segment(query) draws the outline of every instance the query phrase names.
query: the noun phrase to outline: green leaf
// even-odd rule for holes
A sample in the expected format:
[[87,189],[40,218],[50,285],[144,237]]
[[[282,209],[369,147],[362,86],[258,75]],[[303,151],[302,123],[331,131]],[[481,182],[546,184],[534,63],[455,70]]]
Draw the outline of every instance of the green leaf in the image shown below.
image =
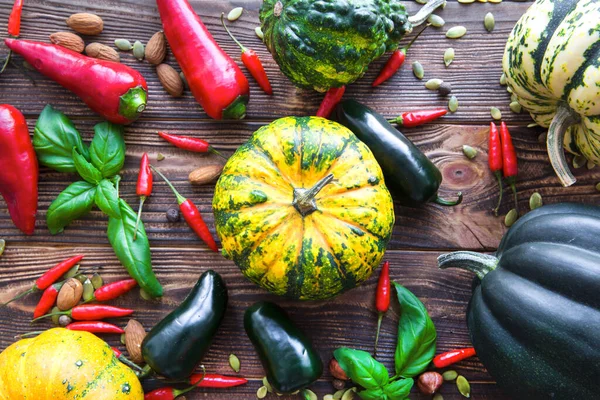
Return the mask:
[[407,378],[415,376],[419,374],[425,370],[435,355],[436,345],[436,330],[434,325],[429,316],[425,307],[419,299],[407,289],[394,282],[401,310],[398,333],[398,341],[395,354],[395,369],[397,375]]
[[372,389],[364,390],[360,392],[357,393],[359,397],[363,399],[364,400],[389,400],[387,396],[384,393],[383,389],[379,388],[375,388],[377,389]]
[[381,388],[389,382],[389,375],[385,366],[376,360],[368,353],[363,351],[346,348],[339,348],[334,352],[334,356],[342,368],[353,382],[367,389],[376,389]]
[[94,126],[95,134],[90,146],[90,157],[93,164],[101,173],[104,178],[115,176],[123,168],[125,157],[125,144],[123,136],[123,127],[109,122],[104,122]]
[[86,181],[93,184],[99,184],[102,179],[102,176],[99,170],[82,156],[77,151],[75,148],[72,149],[72,155],[76,170],[79,175]]
[[402,400],[407,399],[414,382],[412,378],[402,379],[391,382],[382,389],[389,400]]
[[81,136],[72,123],[62,112],[54,109],[51,105],[47,105],[39,116],[34,132],[33,139],[33,143],[38,159],[41,164],[60,172],[76,172],[75,166],[72,157],[72,150],[74,147],[87,159],[89,159],[89,153],[87,147],[83,144]]
[[84,181],[78,181],[67,187],[52,203],[49,208],[46,216],[48,228],[53,235],[63,231],[65,226],[69,225],[72,221],[81,217],[89,212],[93,206],[96,186]]
[[119,203],[119,196],[117,191],[115,187],[112,182],[104,178],[99,184],[96,191],[95,198],[95,202],[99,209],[110,217],[117,218],[121,218]]
[[152,297],[161,297],[164,292],[152,269],[151,256],[149,243],[143,223],[140,220],[136,241],[132,240],[135,227],[137,215],[123,199],[119,199],[119,206],[121,214],[121,219],[117,218],[109,217],[108,230],[108,238],[117,257],[128,272],[138,283],[141,288]]

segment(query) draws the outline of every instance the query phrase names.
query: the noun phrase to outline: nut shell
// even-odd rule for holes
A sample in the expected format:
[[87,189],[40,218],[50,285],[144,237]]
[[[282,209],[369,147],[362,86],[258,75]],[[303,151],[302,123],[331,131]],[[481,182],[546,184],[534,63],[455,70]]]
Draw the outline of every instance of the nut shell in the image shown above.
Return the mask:
[[182,96],[184,88],[183,83],[179,74],[174,68],[167,64],[161,64],[156,67],[159,80],[164,88],[170,95],[174,97],[178,97]]
[[329,364],[329,368],[330,372],[334,378],[335,378],[342,381],[346,381],[349,379],[345,371],[340,366],[338,361],[334,358],[332,358]]
[[69,32],[56,32],[49,36],[51,43],[67,48],[78,53],[82,53],[85,47],[85,43],[81,37],[73,33]]
[[146,45],[145,54],[145,58],[149,63],[154,65],[158,65],[162,63],[166,56],[167,47],[165,35],[161,30],[153,35]]
[[66,21],[67,25],[72,29],[77,32],[86,35],[96,35],[100,34],[103,30],[103,20],[98,16],[94,14],[86,13],[78,13],[70,16]]
[[212,182],[218,178],[222,172],[224,166],[220,164],[213,164],[209,165],[203,166],[196,169],[190,173],[188,178],[190,182],[195,185],[199,185],[206,184]]
[[74,278],[69,278],[65,283],[60,290],[57,299],[57,306],[61,311],[65,311],[70,309],[74,307],[78,304],[82,297],[83,293],[83,285],[78,279]]
[[117,51],[112,48],[102,44],[94,42],[87,45],[85,49],[86,55],[95,58],[110,61],[116,62],[120,62],[120,57]]
[[141,349],[141,345],[146,335],[146,331],[141,323],[131,318],[125,328],[125,344],[130,358],[133,362],[138,363],[143,362],[143,358]]
[[433,371],[429,371],[420,375],[417,384],[419,389],[423,394],[427,394],[429,395],[433,394],[439,390],[443,383],[443,379],[442,375],[437,372]]

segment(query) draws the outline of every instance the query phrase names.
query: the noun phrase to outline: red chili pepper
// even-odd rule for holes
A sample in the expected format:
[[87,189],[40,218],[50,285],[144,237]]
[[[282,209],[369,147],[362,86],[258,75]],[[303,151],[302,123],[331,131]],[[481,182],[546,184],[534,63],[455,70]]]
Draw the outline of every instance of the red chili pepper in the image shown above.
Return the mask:
[[15,225],[25,234],[30,235],[34,232],[38,201],[38,161],[30,137],[26,121],[22,113],[11,105],[0,105],[0,141],[2,148],[0,152],[0,192],[5,200],[11,217]]
[[[216,374],[206,374],[204,378],[198,386],[198,387],[211,388],[227,388],[234,387],[246,384],[248,380],[244,378],[235,376],[228,376]],[[196,384],[201,377],[202,379],[202,374],[195,374],[190,377],[190,384]]]
[[227,159],[222,154],[215,149],[207,142],[201,139],[187,136],[178,135],[170,134],[163,132],[158,132],[159,136],[175,146],[182,149],[194,152],[205,153],[209,152],[217,155],[225,159]]
[[94,292],[94,296],[91,301],[95,300],[98,301],[106,301],[114,299],[128,292],[132,289],[137,286],[137,282],[133,279],[127,279],[103,285]]
[[449,351],[438,355],[433,359],[433,363],[436,368],[444,368],[455,363],[471,357],[476,355],[476,350],[472,347],[466,348]]
[[34,322],[42,318],[50,317],[58,315],[66,315],[70,317],[74,320],[83,321],[94,321],[109,318],[117,318],[132,315],[135,310],[106,305],[83,305],[79,305],[74,307],[70,310],[47,314],[36,318],[31,322]]
[[503,173],[505,179],[506,179],[512,190],[514,195],[515,209],[518,210],[518,200],[515,182],[516,176],[518,172],[517,159],[516,152],[513,145],[511,136],[505,122],[501,122],[500,130],[500,134],[502,145]]
[[173,53],[180,66],[194,96],[210,117],[217,119],[241,119],[245,117],[247,104],[249,97],[249,86],[248,81],[236,63],[221,49],[187,0],[157,0],[158,9],[163,24],[164,32]]
[[417,111],[411,112],[405,112],[396,118],[388,121],[391,123],[395,123],[409,128],[419,126],[433,121],[447,114],[447,109],[443,108],[438,109]]
[[141,216],[143,205],[146,199],[151,195],[152,191],[153,181],[153,177],[152,172],[150,168],[149,158],[147,153],[144,153],[141,160],[136,189],[136,194],[140,197],[140,201],[136,223],[134,233],[133,240],[136,240],[139,223]]
[[161,177],[172,190],[176,197],[182,214],[188,225],[192,228],[199,238],[201,238],[214,252],[218,252],[218,248],[211,233],[203,219],[199,211],[192,201],[181,196],[169,180],[159,171],[152,167],[155,172],[161,176]]
[[199,375],[200,377],[197,382],[192,385],[192,386],[182,390],[174,389],[176,388],[168,387],[160,388],[148,393],[144,395],[144,400],[172,400],[201,386],[206,374],[204,369],[204,373]]
[[45,290],[59,279],[63,275],[66,273],[84,257],[83,255],[79,255],[63,261],[47,271],[41,277],[37,279],[33,287],[26,291],[21,293],[12,299],[0,306],[0,308],[5,306],[14,301],[34,292]]
[[50,311],[54,305],[57,299],[60,290],[64,284],[64,282],[60,282],[52,285],[45,289],[34,311],[33,316],[34,319],[38,318],[42,316]]
[[92,333],[107,333],[122,334],[126,332],[119,327],[115,325],[101,321],[81,321],[79,322],[74,322],[66,326],[65,328],[70,330],[77,331],[84,331]]
[[146,107],[148,89],[146,81],[140,73],[124,64],[88,57],[57,45],[30,41],[11,39],[7,38],[4,43],[13,51],[21,55],[38,71],[79,96],[91,109],[113,123],[126,124],[133,122],[139,117]]
[[425,30],[429,25],[428,24],[415,36],[407,46],[402,48],[398,49],[392,53],[388,60],[372,84],[373,88],[374,87],[378,86],[393,76],[401,67],[404,63],[406,56],[408,50],[416,40]]
[[389,271],[389,262],[385,261],[383,265],[380,274],[377,287],[376,296],[376,308],[378,312],[378,318],[376,338],[375,345],[375,355],[377,352],[377,348],[381,325],[384,315],[388,310],[390,305],[391,295],[391,285]]
[[15,0],[11,13],[9,17],[8,26],[8,32],[10,36],[17,37],[20,35],[21,19],[22,10],[23,6],[23,0]]
[[249,49],[244,46],[235,38],[226,25],[224,19],[224,13],[221,14],[221,22],[226,31],[233,41],[240,47],[242,54],[241,60],[264,92],[270,95],[273,93],[271,85],[263,65],[255,51]]
[[494,122],[490,122],[490,127],[488,147],[488,164],[491,171],[497,177],[499,188],[499,197],[497,206],[493,211],[497,217],[499,208],[501,204],[503,193],[502,172],[503,168],[502,151],[502,146],[498,130],[496,125]]
[[330,88],[327,92],[316,114],[317,117],[328,118],[331,114],[333,110],[341,100],[345,92],[345,86],[338,88]]

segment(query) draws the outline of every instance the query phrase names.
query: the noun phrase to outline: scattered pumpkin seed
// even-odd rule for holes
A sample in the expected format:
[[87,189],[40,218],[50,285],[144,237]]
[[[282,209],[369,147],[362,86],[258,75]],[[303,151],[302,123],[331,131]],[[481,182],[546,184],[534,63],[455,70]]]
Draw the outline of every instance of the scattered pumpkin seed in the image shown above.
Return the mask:
[[134,45],[133,46],[133,53],[134,57],[140,61],[144,60],[145,54],[145,48],[143,44],[139,41],[135,41]]
[[357,391],[356,386],[345,391],[341,399],[342,400],[353,400],[354,398],[354,393]]
[[457,111],[459,105],[457,97],[453,95],[450,99],[448,105],[448,107],[449,111],[453,113]]
[[74,277],[74,278],[80,281],[82,284],[88,279],[86,275],[82,274],[80,274]]
[[311,400],[318,400],[318,397],[315,393],[309,389],[304,389],[304,396],[305,400],[307,398]]
[[[513,208],[506,214],[504,224],[505,222],[505,226],[509,227],[513,225],[516,221],[518,219],[518,215],[517,210]],[[458,386],[458,381],[461,377],[467,384],[467,388],[468,387],[468,383],[464,377],[458,375],[457,380],[457,384]],[[458,390],[462,393],[463,393],[460,389],[460,385]],[[468,397],[470,396],[466,396],[464,397]],[[463,386],[464,388],[464,383]]]
[[443,396],[439,393],[437,393],[433,396],[432,400],[443,400]]
[[323,399],[324,400],[334,400],[334,398],[332,394],[328,394],[324,396]]
[[502,86],[506,86],[507,84],[507,78],[505,73],[502,73],[501,77],[500,78],[500,83]]
[[490,113],[493,119],[497,120],[501,120],[502,119],[502,115],[500,110],[498,108],[494,107],[493,106],[490,110]]
[[260,38],[262,41],[264,38],[264,34],[261,27],[259,26],[255,28],[255,32],[256,36]]
[[438,93],[443,96],[446,96],[452,92],[452,88],[451,84],[447,82],[443,82],[438,89]]
[[506,91],[511,94],[513,93],[513,89],[509,86],[508,85]]
[[139,292],[142,299],[147,301],[152,300],[152,297],[142,288],[141,287]]
[[466,4],[470,4],[475,2],[475,0],[458,0],[459,3]]
[[593,162],[589,160],[588,161],[586,166],[588,170],[590,170],[596,167],[596,164]]
[[116,39],[114,42],[115,45],[119,50],[124,51],[129,51],[133,49],[133,46],[129,40],[125,39]]
[[468,159],[472,159],[476,157],[477,155],[477,150],[474,148],[468,145],[463,145],[462,148],[463,153]]
[[522,112],[522,106],[516,101],[512,101],[509,105],[511,111],[518,114]]
[[495,20],[494,15],[490,12],[489,12],[485,15],[484,20],[484,25],[486,29],[488,32],[492,32],[494,30],[495,26]]
[[513,93],[512,95],[511,93],[511,102],[516,102],[518,101],[518,97]]
[[0,256],[2,255],[5,249],[6,243],[4,239],[0,239]]
[[543,204],[542,196],[537,192],[535,192],[530,196],[529,203],[530,210],[534,210],[542,206]]
[[573,168],[578,169],[586,165],[587,161],[588,160],[584,157],[580,155],[578,155],[573,158]]
[[600,183],[598,183],[595,185],[595,189],[599,192],[600,192]]
[[157,156],[157,161],[161,161],[165,159],[165,157],[162,153],[158,153]]
[[453,48],[447,48],[444,54],[444,62],[446,67],[448,67],[453,61],[455,57],[455,52]]
[[[460,375],[457,378],[456,383],[459,391],[464,397],[469,398],[470,396],[470,385],[468,381],[464,376]],[[516,210],[512,209],[514,210],[516,215]]]
[[120,338],[120,342],[124,345],[126,344],[126,334],[122,333],[124,334],[121,334]]
[[487,0],[491,3],[496,3],[494,4],[500,3],[503,1],[501,0]]
[[263,386],[259,388],[257,392],[257,397],[258,399],[262,399],[265,398],[268,392],[266,387],[264,386]]
[[425,84],[425,87],[430,90],[437,90],[443,82],[443,80],[435,78],[436,79],[432,79],[428,80]]
[[527,125],[527,128],[532,128],[540,126],[538,124],[534,122],[535,123],[531,123]]
[[487,0],[476,0],[479,2],[483,3],[487,3],[489,1]]
[[414,76],[419,79],[423,79],[424,75],[424,69],[421,63],[417,61],[416,61],[412,63],[412,67]]
[[91,279],[92,284],[94,288],[94,289],[98,289],[99,287],[103,286],[103,278],[98,273],[94,273]]
[[234,354],[230,354],[229,357],[229,364],[232,369],[237,373],[240,371],[241,365],[239,358]]
[[244,10],[243,7],[237,7],[235,8],[234,8],[228,13],[227,18],[230,21],[235,21],[240,18]]
[[77,264],[71,268],[67,273],[63,275],[63,280],[66,280],[75,277],[78,273],[81,265]]
[[428,2],[428,0],[414,0],[419,4],[427,4]]
[[446,370],[442,375],[444,381],[452,381],[456,379],[458,375],[458,373],[454,370]]
[[431,14],[428,18],[428,22],[434,27],[443,27],[445,23],[445,20],[441,17],[435,14]]
[[340,400],[345,392],[346,390],[344,389],[343,389],[336,391],[333,395],[333,399],[336,400]]
[[94,297],[94,287],[91,280],[90,279],[86,279],[83,284],[83,292],[82,297],[85,302],[92,300]]
[[273,391],[272,387],[268,381],[267,377],[266,376],[262,378],[262,382],[265,387],[267,387],[268,392],[270,393],[274,392]]
[[446,33],[446,37],[452,39],[457,39],[462,37],[467,33],[467,29],[463,26],[457,26],[450,28]]
[[57,307],[56,306],[52,308],[51,313],[54,314],[56,314],[51,317],[51,319],[54,324],[55,325],[59,325],[59,317],[61,316],[55,313],[58,313],[62,311]]

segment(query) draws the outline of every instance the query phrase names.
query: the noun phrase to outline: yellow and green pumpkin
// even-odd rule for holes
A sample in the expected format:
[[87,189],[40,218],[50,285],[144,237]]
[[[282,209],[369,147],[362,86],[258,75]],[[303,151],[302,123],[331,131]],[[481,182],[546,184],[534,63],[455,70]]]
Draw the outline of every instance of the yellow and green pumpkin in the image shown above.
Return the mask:
[[394,225],[393,201],[385,185],[381,169],[371,152],[351,131],[337,123],[319,117],[285,117],[261,128],[229,159],[217,184],[213,203],[217,232],[222,243],[223,254],[234,261],[251,281],[274,293],[302,300],[327,299],[356,286],[367,279],[382,259]]
[[547,140],[548,153],[553,167],[563,185],[568,186],[576,181],[567,165],[563,148],[574,154],[583,156],[594,164],[600,164],[600,3],[596,0],[537,0],[516,24],[507,42],[503,62],[503,68],[509,86],[519,102],[539,125],[549,128]]
[[0,400],[123,400],[143,400],[144,394],[140,383],[135,374],[115,357],[109,345],[91,333],[72,331],[62,328],[55,328],[47,331],[34,338],[21,340],[11,345],[0,354]]

